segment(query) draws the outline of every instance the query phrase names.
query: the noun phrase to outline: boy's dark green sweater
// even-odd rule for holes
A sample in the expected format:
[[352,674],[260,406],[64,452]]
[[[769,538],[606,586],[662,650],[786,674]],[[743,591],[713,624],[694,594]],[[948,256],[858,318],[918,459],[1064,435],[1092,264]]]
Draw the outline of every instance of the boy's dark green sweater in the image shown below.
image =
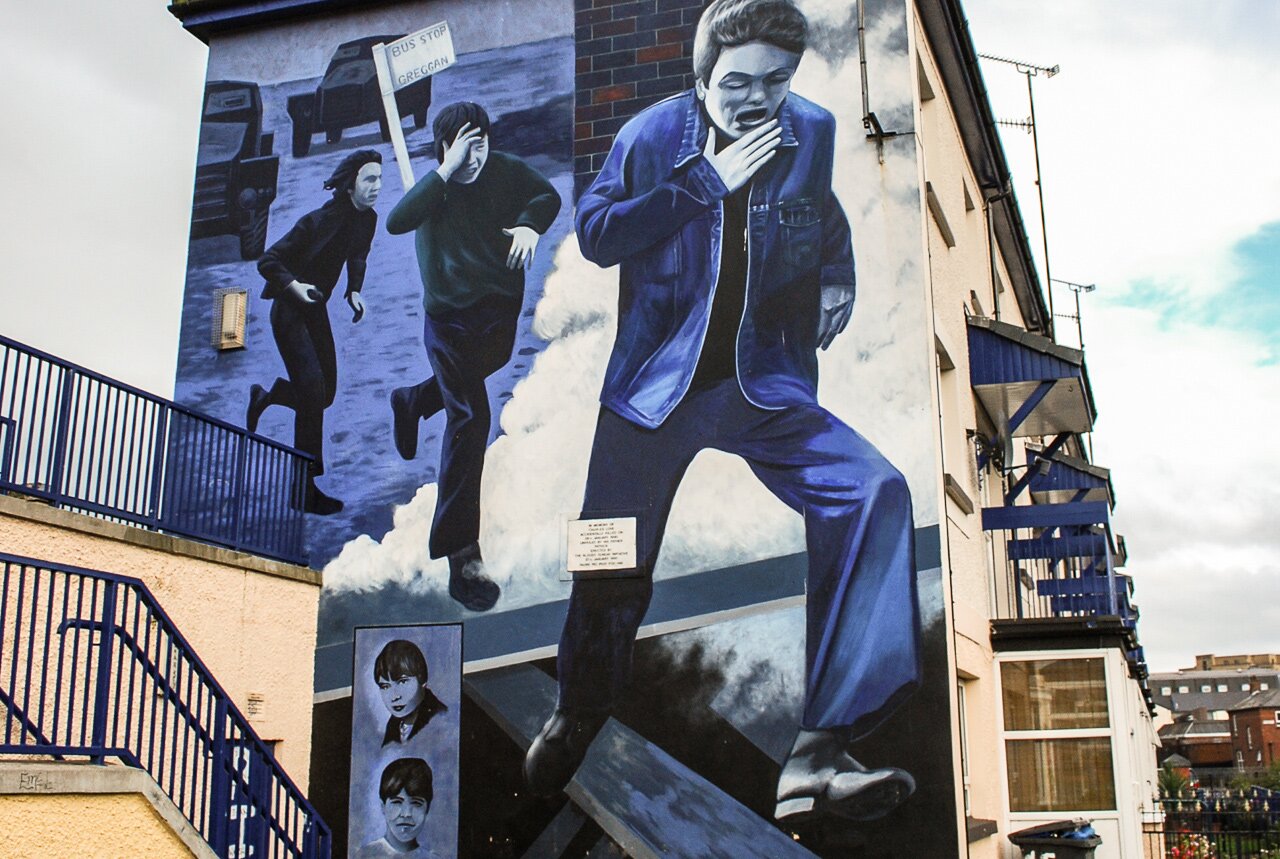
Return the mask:
[[434,170],[415,185],[394,208],[387,219],[387,230],[394,235],[416,230],[416,249],[424,290],[424,307],[428,315],[463,308],[491,295],[521,297],[524,289],[524,269],[509,269],[506,262],[512,239],[502,230],[522,225],[544,235],[562,206],[557,191],[543,176],[518,157],[493,150],[474,183],[446,182]]

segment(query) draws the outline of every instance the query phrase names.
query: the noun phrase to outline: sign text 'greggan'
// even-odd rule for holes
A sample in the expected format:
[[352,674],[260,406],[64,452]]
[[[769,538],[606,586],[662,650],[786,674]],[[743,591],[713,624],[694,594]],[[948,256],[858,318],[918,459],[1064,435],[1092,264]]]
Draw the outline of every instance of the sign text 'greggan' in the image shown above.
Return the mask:
[[409,35],[386,46],[386,56],[394,88],[399,89],[451,66],[456,62],[456,54],[447,22],[439,22]]

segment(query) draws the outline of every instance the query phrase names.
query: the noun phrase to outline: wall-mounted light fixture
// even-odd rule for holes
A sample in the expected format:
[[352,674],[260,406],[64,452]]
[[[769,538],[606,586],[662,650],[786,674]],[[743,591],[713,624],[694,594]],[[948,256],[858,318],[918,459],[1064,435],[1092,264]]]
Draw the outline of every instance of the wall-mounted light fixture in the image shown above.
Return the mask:
[[245,332],[247,309],[247,290],[240,288],[225,288],[214,291],[214,300],[212,326],[212,344],[215,349],[222,350],[245,348]]

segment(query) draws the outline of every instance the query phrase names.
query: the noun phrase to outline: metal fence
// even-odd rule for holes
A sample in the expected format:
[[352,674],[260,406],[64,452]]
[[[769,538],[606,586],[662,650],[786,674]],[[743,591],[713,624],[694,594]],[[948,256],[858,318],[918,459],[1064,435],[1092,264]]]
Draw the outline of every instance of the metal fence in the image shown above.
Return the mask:
[[142,582],[136,579],[0,554],[0,753],[105,762],[109,758],[146,771],[220,857],[302,857],[329,857],[332,841],[328,827],[278,763]]
[[1258,789],[1247,791],[1212,791],[1190,799],[1162,799],[1157,802],[1157,810],[1144,813],[1145,856],[1154,859],[1277,859],[1280,855],[1280,795]]
[[299,564],[306,564],[303,504],[309,455],[49,355],[0,335],[0,489],[32,496],[66,508]]

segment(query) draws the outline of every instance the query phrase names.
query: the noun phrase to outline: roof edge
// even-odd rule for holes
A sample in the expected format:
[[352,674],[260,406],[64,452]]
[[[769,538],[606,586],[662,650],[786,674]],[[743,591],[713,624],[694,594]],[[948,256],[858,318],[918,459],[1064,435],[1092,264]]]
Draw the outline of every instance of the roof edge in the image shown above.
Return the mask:
[[1012,286],[1022,314],[1030,327],[1052,335],[1053,326],[1041,288],[1025,227],[1011,182],[1011,172],[1004,154],[978,61],[978,56],[960,0],[916,0],[917,12],[950,98],[964,148],[984,193],[1000,250],[1013,281]]
[[308,13],[329,13],[355,6],[385,5],[386,0],[176,0],[167,7],[169,12],[180,21],[185,29],[207,44],[210,38],[223,32],[255,24],[280,20]]

